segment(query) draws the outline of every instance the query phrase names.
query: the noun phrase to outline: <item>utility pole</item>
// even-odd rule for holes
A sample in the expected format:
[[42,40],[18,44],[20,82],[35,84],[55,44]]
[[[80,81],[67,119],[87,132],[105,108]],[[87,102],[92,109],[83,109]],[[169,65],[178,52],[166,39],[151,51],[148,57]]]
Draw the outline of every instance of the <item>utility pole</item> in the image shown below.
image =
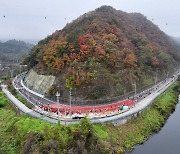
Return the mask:
[[27,89],[28,94],[27,92],[28,96],[28,101],[30,101],[29,97],[30,99],[30,95],[28,82],[27,80],[27,87],[28,91]]
[[169,72],[167,72],[167,79],[169,75]]
[[136,82],[132,85],[134,85],[135,91],[134,98],[136,95]]
[[21,66],[19,63],[19,67],[20,71],[19,69],[21,75],[22,64]]
[[11,72],[11,79],[13,79],[13,67],[12,65]]
[[56,94],[58,107],[58,120],[59,122],[59,117],[60,109],[60,105],[59,100],[60,94],[57,90]]
[[154,76],[154,83],[156,86],[158,79],[157,74],[158,76],[158,70],[156,70]]
[[70,105],[69,103],[70,109],[70,116],[71,114],[71,98],[72,92],[71,94],[71,89],[70,89],[69,93],[70,99],[70,103],[69,101]]
[[157,82],[157,75],[156,73],[155,80],[155,86]]

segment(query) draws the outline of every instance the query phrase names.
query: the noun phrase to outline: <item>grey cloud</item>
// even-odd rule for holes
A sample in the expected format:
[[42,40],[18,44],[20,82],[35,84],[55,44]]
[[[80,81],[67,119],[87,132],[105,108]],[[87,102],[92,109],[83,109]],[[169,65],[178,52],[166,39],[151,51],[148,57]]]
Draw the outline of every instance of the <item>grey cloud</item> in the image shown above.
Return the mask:
[[[149,19],[154,19],[154,23],[160,27],[160,29],[167,33],[167,34],[179,37],[180,35],[179,29],[180,25],[180,10],[178,7],[180,4],[179,0],[157,0],[159,1],[151,0],[89,0],[91,1],[83,0],[33,0],[29,1],[19,0],[0,0],[0,40],[14,39],[27,40],[38,40],[42,39],[48,35],[52,34],[56,29],[61,29],[65,26],[67,22],[70,22],[75,19],[79,16],[85,13],[103,5],[109,5],[119,10],[122,10],[128,12],[139,12],[145,15]],[[168,23],[168,25],[165,24]]]

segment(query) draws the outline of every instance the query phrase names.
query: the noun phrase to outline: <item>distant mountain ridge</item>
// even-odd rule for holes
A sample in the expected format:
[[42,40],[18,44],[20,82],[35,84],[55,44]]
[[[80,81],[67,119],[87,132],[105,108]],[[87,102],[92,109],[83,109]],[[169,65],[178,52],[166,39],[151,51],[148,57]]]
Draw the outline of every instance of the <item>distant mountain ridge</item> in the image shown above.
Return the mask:
[[180,37],[174,37],[175,40],[180,43]]
[[180,46],[180,37],[173,37],[173,41],[174,39],[176,43]]
[[68,89],[73,89],[76,93],[78,99],[95,99],[118,96],[133,90],[134,88],[133,83],[136,83],[139,88],[154,82],[155,78],[165,77],[167,72],[173,71],[174,67],[178,66],[180,59],[180,55],[173,43],[171,38],[164,33],[155,25],[140,13],[128,13],[117,10],[109,6],[103,6],[93,11],[92,11],[81,16],[71,23],[66,25],[63,29],[54,33],[38,43],[32,50],[29,56],[25,59],[24,63],[28,64],[30,69],[31,67],[40,74],[52,74],[56,76],[56,81],[54,86],[48,92],[53,95],[58,89],[62,91],[62,96],[67,94]]
[[18,41],[14,39],[15,40],[10,40],[3,43],[4,42],[0,42],[0,62],[11,62],[16,61],[16,62],[22,59],[22,57],[23,57],[27,56],[33,47],[33,45],[28,43],[26,43],[22,41]]

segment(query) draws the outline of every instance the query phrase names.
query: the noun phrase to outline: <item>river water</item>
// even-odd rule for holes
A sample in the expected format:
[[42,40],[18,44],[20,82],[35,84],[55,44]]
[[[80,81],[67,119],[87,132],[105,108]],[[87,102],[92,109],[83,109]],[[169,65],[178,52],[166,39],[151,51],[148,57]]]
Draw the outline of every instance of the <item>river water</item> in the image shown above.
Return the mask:
[[164,126],[159,133],[154,135],[147,140],[144,144],[135,146],[135,149],[131,152],[126,154],[180,154],[180,99],[178,104],[177,104],[175,112],[171,115]]

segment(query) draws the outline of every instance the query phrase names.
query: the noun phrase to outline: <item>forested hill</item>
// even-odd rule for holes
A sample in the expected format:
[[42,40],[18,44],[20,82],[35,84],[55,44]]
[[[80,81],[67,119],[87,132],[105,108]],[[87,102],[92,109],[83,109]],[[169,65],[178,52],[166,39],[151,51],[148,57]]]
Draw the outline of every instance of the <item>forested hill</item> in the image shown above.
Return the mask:
[[33,45],[26,43],[22,41],[12,40],[8,40],[10,41],[4,42],[5,43],[0,42],[0,62],[14,62],[12,61],[16,62],[19,61],[23,57],[27,56],[31,50],[33,46]]
[[133,90],[133,83],[137,83],[139,88],[154,82],[155,78],[159,78],[164,76],[177,65],[180,60],[180,54],[174,46],[169,37],[143,15],[139,13],[126,13],[115,9],[109,6],[102,6],[94,11],[84,14],[71,23],[66,25],[62,30],[57,31],[38,43],[38,45],[34,47],[30,55],[23,61],[39,73],[48,74],[54,74],[60,82],[62,92],[66,91],[66,89],[74,89],[79,96],[81,95],[84,99],[91,99],[102,98],[106,96],[113,97]]

